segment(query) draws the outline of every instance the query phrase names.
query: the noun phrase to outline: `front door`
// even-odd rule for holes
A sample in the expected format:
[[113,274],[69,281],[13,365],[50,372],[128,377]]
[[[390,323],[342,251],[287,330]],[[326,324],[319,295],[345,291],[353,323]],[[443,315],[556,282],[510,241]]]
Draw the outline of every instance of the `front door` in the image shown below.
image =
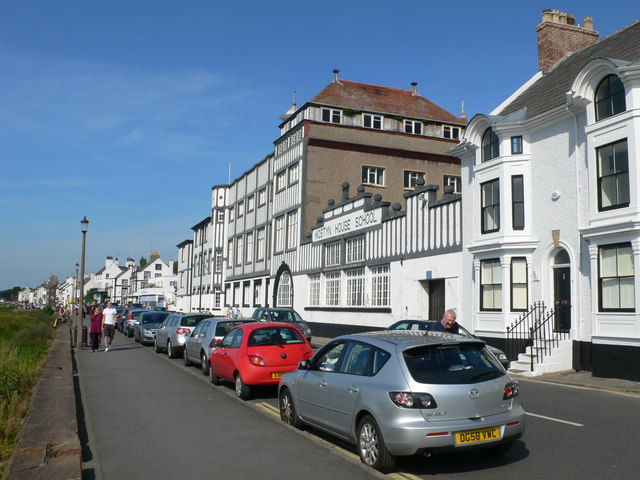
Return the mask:
[[554,331],[568,333],[571,328],[571,290],[570,267],[554,268],[554,306],[555,314]]
[[428,282],[429,292],[429,320],[440,320],[445,312],[445,280],[431,280]]

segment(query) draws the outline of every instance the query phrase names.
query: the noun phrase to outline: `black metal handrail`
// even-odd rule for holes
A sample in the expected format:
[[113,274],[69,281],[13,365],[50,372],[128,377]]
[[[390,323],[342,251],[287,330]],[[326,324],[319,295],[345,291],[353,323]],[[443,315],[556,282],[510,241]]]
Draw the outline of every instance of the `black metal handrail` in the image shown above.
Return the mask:
[[[533,304],[529,310],[518,317],[506,330],[506,353],[509,361],[516,360],[520,353],[524,353],[527,347],[531,347],[531,372],[535,363],[540,363],[553,349],[558,347],[560,341],[569,337],[569,330],[557,328],[559,324],[557,317],[558,313],[552,309],[548,311],[545,303],[541,301]],[[571,306],[564,306],[565,310]]]
[[560,341],[569,338],[569,332],[565,330],[558,330],[555,328],[558,323],[556,317],[558,313],[552,309],[545,317],[544,313],[539,323],[531,327],[530,336],[532,343],[535,347],[532,351],[531,358],[531,371],[533,371],[534,363],[542,363],[544,357],[550,355],[553,349],[558,347]]
[[534,302],[528,311],[520,315],[506,330],[506,353],[509,361],[517,360],[519,354],[524,352],[528,346],[531,346],[532,341],[531,332],[531,328],[535,325],[544,314],[546,308],[544,302],[541,301],[537,303]]

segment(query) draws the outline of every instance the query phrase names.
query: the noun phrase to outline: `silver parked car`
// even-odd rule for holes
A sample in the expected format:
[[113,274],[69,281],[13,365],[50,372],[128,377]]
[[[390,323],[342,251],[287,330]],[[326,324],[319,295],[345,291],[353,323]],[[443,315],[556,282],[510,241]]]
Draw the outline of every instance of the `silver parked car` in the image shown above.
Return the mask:
[[504,454],[523,433],[525,425],[524,412],[520,404],[518,383],[512,379],[482,341],[454,335],[416,331],[377,331],[338,337],[325,345],[308,361],[300,362],[299,369],[284,376],[279,385],[279,406],[282,420],[295,427],[309,424],[354,444],[363,463],[383,472],[394,469],[396,456],[402,456],[435,452],[479,448],[486,453],[497,455]]
[[[418,320],[401,320],[388,327],[387,330],[418,330],[427,331],[432,329],[433,325],[436,321],[428,320],[430,321]],[[498,359],[505,369],[508,369],[510,363],[505,353],[501,350],[488,344],[487,347]],[[477,338],[462,326],[458,324],[459,326],[459,334],[468,338]]]
[[170,358],[176,358],[181,354],[186,339],[203,319],[211,317],[211,314],[191,313],[171,313],[164,321],[156,332],[154,344],[154,351],[158,353],[165,350]]
[[154,344],[155,334],[157,330],[168,315],[168,312],[156,311],[147,311],[140,314],[134,324],[134,340],[142,344]]
[[204,375],[208,375],[209,371],[209,359],[211,352],[215,347],[214,341],[221,340],[234,326],[244,323],[250,323],[255,321],[251,319],[210,318],[209,318],[201,321],[194,330],[190,336],[185,339],[183,355],[185,365],[189,366],[194,363],[199,363]]

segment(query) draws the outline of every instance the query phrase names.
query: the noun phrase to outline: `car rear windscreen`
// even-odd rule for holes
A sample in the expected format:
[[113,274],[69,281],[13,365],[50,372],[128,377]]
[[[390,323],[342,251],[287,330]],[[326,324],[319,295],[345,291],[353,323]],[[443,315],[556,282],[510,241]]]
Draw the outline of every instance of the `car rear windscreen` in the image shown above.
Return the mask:
[[231,329],[237,325],[244,323],[249,323],[245,321],[224,321],[218,323],[216,328],[215,335],[217,337],[221,337],[226,335]]
[[496,378],[505,374],[499,363],[492,354],[488,352],[482,344],[467,343],[465,344],[451,344],[433,345],[414,347],[403,352],[405,362],[413,379],[419,383],[432,384],[461,384],[476,383]]
[[199,322],[205,318],[210,318],[209,316],[205,315],[200,315],[196,316],[184,316],[181,318],[180,325],[186,327],[193,327],[197,326]]
[[293,327],[266,327],[254,330],[250,335],[248,342],[249,347],[265,345],[274,345],[297,344],[305,343],[305,340],[297,329]]

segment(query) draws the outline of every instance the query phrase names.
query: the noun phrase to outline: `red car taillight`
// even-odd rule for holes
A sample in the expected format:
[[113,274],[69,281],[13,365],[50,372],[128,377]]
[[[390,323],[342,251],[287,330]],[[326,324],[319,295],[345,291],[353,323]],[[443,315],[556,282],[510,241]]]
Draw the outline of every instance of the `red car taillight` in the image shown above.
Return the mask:
[[251,364],[259,366],[265,366],[265,362],[264,361],[260,356],[254,355],[249,355],[248,357]]
[[504,389],[503,400],[514,398],[518,396],[519,396],[519,386],[517,381],[515,381],[507,384],[506,384]]
[[180,327],[176,330],[176,334],[181,335],[188,335],[192,332],[191,331],[189,328]]

